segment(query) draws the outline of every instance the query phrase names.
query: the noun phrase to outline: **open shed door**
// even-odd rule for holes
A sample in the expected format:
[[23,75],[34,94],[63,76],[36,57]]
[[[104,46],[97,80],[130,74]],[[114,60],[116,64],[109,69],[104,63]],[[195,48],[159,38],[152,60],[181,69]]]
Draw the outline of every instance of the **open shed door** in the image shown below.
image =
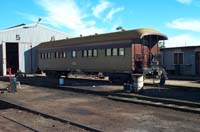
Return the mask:
[[7,68],[6,63],[6,42],[3,42],[2,45],[2,64],[3,70],[2,68],[3,72],[3,76],[6,76],[7,74],[7,70],[6,66]]
[[196,52],[196,58],[195,56],[196,60],[195,58],[196,66],[196,74],[199,75],[200,75],[200,52]]

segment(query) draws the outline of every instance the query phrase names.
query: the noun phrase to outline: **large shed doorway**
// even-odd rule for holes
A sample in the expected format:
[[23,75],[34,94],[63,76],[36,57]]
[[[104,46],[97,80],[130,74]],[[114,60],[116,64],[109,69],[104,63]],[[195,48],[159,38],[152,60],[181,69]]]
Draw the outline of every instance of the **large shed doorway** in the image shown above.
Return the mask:
[[19,68],[19,44],[17,43],[6,43],[6,69],[11,68],[12,74],[16,73]]
[[196,74],[199,75],[200,75],[200,52],[196,52],[195,63],[196,61]]

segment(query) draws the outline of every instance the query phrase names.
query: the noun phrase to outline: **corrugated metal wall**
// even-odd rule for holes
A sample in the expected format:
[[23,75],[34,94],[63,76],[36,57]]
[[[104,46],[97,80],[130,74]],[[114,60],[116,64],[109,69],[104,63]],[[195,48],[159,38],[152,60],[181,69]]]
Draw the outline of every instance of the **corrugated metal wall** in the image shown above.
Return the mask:
[[2,75],[3,71],[2,72],[3,68],[3,64],[2,61],[3,63],[2,56],[2,51],[1,53],[2,49],[2,43],[0,46],[0,75]]
[[[9,29],[4,30],[0,31],[0,71],[2,74],[2,62],[3,64],[2,55],[2,44],[8,42],[14,42],[19,43],[19,69],[24,72],[29,73],[36,70],[38,66],[38,62],[37,47],[41,42],[50,41],[53,36],[56,39],[54,40],[65,39],[66,37],[70,37],[67,34],[54,30],[44,26],[40,25],[34,26],[36,25],[25,25],[25,29],[23,26]],[[20,38],[20,40],[17,40],[17,38]],[[31,48],[32,46],[32,50]],[[31,65],[32,62],[32,66]]]
[[173,48],[175,49],[171,48],[173,49],[165,49],[160,52],[162,53],[163,65],[165,66],[166,70],[169,70],[174,71],[175,75],[176,73],[176,69],[174,63],[174,53],[183,53],[183,64],[180,65],[180,74],[183,75],[195,75],[195,49],[193,48]]

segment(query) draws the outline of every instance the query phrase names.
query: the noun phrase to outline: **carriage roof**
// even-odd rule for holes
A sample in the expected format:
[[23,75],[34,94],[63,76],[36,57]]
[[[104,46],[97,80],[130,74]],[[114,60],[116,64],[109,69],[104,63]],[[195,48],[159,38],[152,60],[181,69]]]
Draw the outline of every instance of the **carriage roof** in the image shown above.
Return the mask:
[[102,42],[115,41],[126,40],[141,39],[146,36],[152,35],[157,37],[158,40],[167,40],[167,36],[153,29],[143,28],[141,29],[129,30],[125,31],[115,32],[102,34],[98,34],[87,36],[78,37],[74,38],[68,38],[61,40],[52,41],[41,43],[39,46],[39,48],[47,48],[52,47],[50,48],[56,47],[67,46],[67,45],[71,46],[75,45],[88,44],[93,43],[93,44]]

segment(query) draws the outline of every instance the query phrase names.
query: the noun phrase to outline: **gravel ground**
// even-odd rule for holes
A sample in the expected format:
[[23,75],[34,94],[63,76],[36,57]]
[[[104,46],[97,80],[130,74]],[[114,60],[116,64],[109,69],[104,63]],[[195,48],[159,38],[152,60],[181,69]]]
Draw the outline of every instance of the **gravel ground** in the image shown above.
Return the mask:
[[[148,106],[125,103],[112,101],[103,97],[85,94],[82,94],[59,90],[25,85],[22,85],[22,89],[18,90],[18,92],[14,94],[6,93],[0,95],[0,99],[7,100],[30,108],[62,118],[76,122],[79,122],[91,127],[92,127],[109,132],[175,132],[179,131],[184,132],[199,132],[200,130],[199,123],[200,125],[200,115],[161,108]],[[0,87],[7,84],[3,82],[0,82]]]
[[32,132],[32,131],[16,123],[4,118],[0,116],[0,132]]
[[3,132],[14,132],[12,131],[21,132],[23,131],[27,132],[31,131],[48,132],[64,132],[68,131],[73,132],[85,132],[87,131],[82,129],[71,125],[62,123],[58,121],[53,120],[41,117],[41,116],[33,114],[28,112],[15,109],[11,109],[5,109],[0,111],[0,127]]

